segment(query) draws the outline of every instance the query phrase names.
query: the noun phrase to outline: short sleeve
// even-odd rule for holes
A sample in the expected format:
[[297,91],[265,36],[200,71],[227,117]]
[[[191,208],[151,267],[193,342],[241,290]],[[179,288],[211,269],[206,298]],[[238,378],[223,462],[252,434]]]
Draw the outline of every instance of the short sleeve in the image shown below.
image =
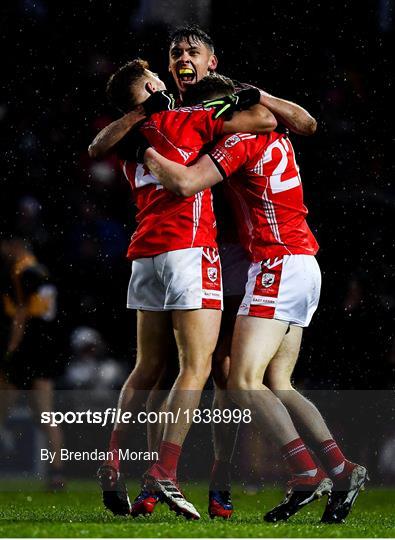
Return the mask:
[[214,147],[208,154],[223,176],[225,178],[233,174],[243,165],[244,165],[249,157],[248,146],[248,141],[252,139],[256,139],[256,136],[248,134],[239,133],[226,136],[221,138]]

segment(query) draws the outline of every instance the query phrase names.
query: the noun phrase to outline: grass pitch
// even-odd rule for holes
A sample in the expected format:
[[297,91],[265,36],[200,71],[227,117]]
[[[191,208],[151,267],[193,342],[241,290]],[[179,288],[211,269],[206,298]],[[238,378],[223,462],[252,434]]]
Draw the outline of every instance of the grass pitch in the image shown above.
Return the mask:
[[[104,538],[117,537],[291,537],[395,537],[395,490],[371,488],[361,494],[345,525],[320,525],[319,521],[326,501],[315,502],[283,524],[265,524],[262,519],[263,513],[279,502],[283,494],[276,489],[267,489],[255,495],[244,494],[241,488],[235,488],[233,496],[235,512],[231,520],[210,520],[207,514],[207,485],[187,486],[186,495],[201,512],[202,520],[193,522],[187,521],[171,512],[165,504],[158,506],[154,515],[148,518],[140,517],[136,519],[115,516],[103,509],[98,488],[94,482],[70,482],[67,491],[54,494],[44,493],[40,485],[33,488],[22,482],[14,483],[0,486],[0,537],[100,537]],[[138,485],[129,484],[129,494],[134,497],[138,490]]]

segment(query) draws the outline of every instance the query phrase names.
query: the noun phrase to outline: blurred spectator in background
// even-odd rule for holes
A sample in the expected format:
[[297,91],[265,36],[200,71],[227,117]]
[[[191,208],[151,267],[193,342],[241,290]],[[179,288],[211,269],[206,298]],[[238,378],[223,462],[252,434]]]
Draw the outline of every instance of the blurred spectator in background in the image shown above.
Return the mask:
[[118,361],[107,356],[106,346],[100,333],[96,330],[89,327],[82,326],[76,328],[71,335],[70,342],[72,353],[72,357],[65,371],[62,386],[71,389],[90,390],[89,396],[93,401],[96,400],[100,403],[109,398],[109,390],[118,390],[122,385],[127,373],[123,365]]
[[[53,380],[59,371],[56,333],[57,291],[54,285],[50,283],[47,270],[37,261],[28,242],[23,238],[11,235],[3,235],[0,239],[0,252],[1,274],[0,286],[1,304],[1,324],[0,386],[2,397],[0,404],[0,424],[5,425],[10,409],[18,397],[16,389],[32,390],[28,393],[31,408],[37,420],[43,411],[53,410],[54,396],[54,385]],[[62,433],[60,428],[38,423],[48,439],[48,448],[56,453],[54,461],[50,466],[48,486],[52,491],[63,488],[62,465],[60,458],[60,450],[62,446]]]
[[378,453],[378,468],[381,476],[386,479],[387,483],[393,483],[395,480],[395,431],[393,431],[388,437],[383,444]]

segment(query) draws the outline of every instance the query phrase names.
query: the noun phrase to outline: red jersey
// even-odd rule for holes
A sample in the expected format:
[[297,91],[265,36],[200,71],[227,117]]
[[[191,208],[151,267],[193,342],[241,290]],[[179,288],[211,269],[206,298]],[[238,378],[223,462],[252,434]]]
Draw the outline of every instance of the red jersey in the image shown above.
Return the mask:
[[[210,188],[191,197],[183,198],[165,189],[143,164],[129,161],[121,161],[123,171],[131,186],[133,199],[138,209],[136,220],[138,225],[131,239],[127,255],[130,260],[146,257],[151,257],[169,251],[193,247],[216,247],[216,222],[212,205],[212,198]],[[188,164],[197,158],[203,146],[222,133],[223,119],[213,120],[213,110],[206,110],[200,106],[175,109],[154,114],[139,128],[152,147],[164,156],[179,163]]]
[[227,190],[236,213],[236,217],[239,227],[240,241],[254,262],[287,254],[305,254],[314,255],[318,249],[318,245],[305,219],[308,212],[303,202],[303,190],[293,148],[289,139],[286,135],[273,132],[267,135],[256,135],[241,133],[221,138],[209,155],[226,177],[233,175],[228,181]]

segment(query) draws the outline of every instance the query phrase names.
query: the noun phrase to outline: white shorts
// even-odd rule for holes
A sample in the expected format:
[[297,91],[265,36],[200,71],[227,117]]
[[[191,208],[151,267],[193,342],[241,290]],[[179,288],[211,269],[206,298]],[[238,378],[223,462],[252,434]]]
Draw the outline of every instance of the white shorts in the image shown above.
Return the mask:
[[223,309],[223,303],[221,265],[217,249],[197,247],[170,251],[153,257],[136,259],[132,263],[132,271],[129,283],[127,297],[127,307],[133,309],[156,311],[200,309]]
[[288,255],[250,264],[248,279],[245,290],[245,294],[237,315],[246,315],[264,318],[274,319],[287,322],[292,325],[304,327],[308,326],[319,302],[321,283],[321,274],[319,266],[313,255]]

